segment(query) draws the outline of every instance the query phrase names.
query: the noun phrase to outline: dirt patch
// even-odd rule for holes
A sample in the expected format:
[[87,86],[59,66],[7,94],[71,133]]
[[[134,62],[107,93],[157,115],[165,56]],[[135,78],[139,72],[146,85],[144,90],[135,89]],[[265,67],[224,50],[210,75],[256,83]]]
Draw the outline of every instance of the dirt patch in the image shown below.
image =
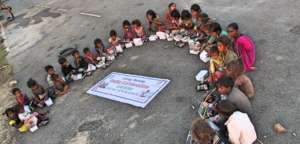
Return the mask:
[[94,130],[102,126],[103,125],[103,121],[101,120],[93,120],[95,121],[86,122],[79,126],[78,130],[79,132],[90,131]]
[[299,35],[300,35],[300,25],[295,25],[297,26],[292,27],[289,31],[294,34]]
[[44,20],[41,18],[49,17],[53,18],[57,18],[57,17],[61,16],[61,14],[57,12],[52,12],[51,13],[50,8],[47,8],[39,12],[33,16],[28,18],[23,18],[27,15],[25,13],[23,14],[18,15],[16,18],[16,22],[18,23],[17,26],[24,27],[26,27],[32,24],[37,24],[42,22]]

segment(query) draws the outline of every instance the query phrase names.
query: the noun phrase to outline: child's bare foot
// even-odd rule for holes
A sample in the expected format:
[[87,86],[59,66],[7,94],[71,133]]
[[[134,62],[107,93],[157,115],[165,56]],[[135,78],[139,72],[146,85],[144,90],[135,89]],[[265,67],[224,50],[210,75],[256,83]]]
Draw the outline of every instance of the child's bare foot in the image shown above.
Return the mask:
[[250,69],[254,71],[255,70],[257,70],[257,68],[255,67],[250,67]]

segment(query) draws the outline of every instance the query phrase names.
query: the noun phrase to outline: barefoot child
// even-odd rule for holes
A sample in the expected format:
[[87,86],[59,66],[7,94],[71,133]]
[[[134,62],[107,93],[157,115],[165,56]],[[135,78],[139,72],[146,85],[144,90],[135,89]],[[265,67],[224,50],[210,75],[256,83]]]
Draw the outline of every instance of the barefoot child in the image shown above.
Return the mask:
[[58,96],[62,96],[69,92],[70,88],[68,84],[61,78],[58,76],[60,75],[54,74],[51,75],[51,79],[53,82],[53,86],[55,90],[55,92]]
[[245,72],[249,72],[250,71],[255,70],[254,63],[255,63],[256,53],[256,48],[252,39],[248,36],[241,33],[240,34],[239,28],[237,23],[232,23],[227,26],[227,29],[230,37],[234,40],[234,50],[238,56],[240,58],[241,58],[243,63]]
[[29,79],[27,82],[27,85],[31,90],[34,96],[33,101],[33,106],[37,107],[42,108],[46,106],[46,102],[49,98],[48,92],[44,89],[44,87],[39,84],[34,80],[33,79]]
[[[52,87],[53,85],[53,81],[51,79],[51,75],[53,74],[57,74],[53,66],[51,65],[46,65],[48,66],[44,66],[46,67],[44,68],[47,73],[46,81],[47,81],[49,87]],[[64,78],[61,79],[66,80]]]

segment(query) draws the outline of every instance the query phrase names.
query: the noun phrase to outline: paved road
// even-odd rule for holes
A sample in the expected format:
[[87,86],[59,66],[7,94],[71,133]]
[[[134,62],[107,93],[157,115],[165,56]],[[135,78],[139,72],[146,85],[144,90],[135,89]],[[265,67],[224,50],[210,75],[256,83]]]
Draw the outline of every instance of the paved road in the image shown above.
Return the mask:
[[[190,105],[199,94],[194,91],[195,82],[194,76],[204,65],[194,56],[190,56],[185,49],[178,49],[168,42],[160,41],[156,43],[149,43],[142,47],[128,50],[123,56],[119,57],[111,67],[103,71],[98,71],[92,76],[83,81],[72,84],[72,92],[59,100],[55,106],[51,108],[51,123],[46,127],[42,128],[36,133],[17,135],[17,142],[27,144],[56,144],[67,143],[116,144],[183,144],[192,118],[197,115],[191,110]],[[256,113],[254,119],[260,139],[267,144],[300,143],[300,138],[292,136],[291,132],[299,133],[300,123],[299,105],[300,99],[298,95],[300,91],[299,86],[300,68],[298,64],[300,52],[299,48],[300,24],[299,13],[300,2],[296,0],[277,1],[267,0],[248,1],[228,0],[224,1],[210,0],[201,0],[199,2],[203,9],[212,17],[216,18],[224,26],[233,21],[238,22],[243,32],[253,37],[257,46],[257,71],[250,74],[257,90],[256,96],[252,103]],[[26,80],[30,77],[34,77],[46,85],[43,67],[47,64],[53,64],[57,68],[57,54],[61,49],[78,44],[81,48],[87,46],[92,47],[92,42],[95,37],[100,37],[106,40],[108,36],[108,31],[113,28],[120,32],[121,22],[126,19],[140,18],[144,20],[145,11],[150,8],[155,10],[162,14],[169,2],[156,0],[149,1],[135,0],[120,1],[116,0],[103,0],[99,1],[93,0],[81,1],[59,0],[33,1],[29,1],[25,4],[15,0],[10,0],[12,4],[16,6],[19,15],[15,22],[8,27],[8,39],[12,51],[9,56],[9,61],[15,66],[15,78],[21,81],[20,86],[24,88]],[[173,82],[145,109],[141,109],[85,94],[86,90],[99,80],[112,71],[124,72],[128,73],[167,78]],[[278,136],[272,131],[272,125],[276,122],[282,122],[290,131],[286,134]],[[79,15],[80,12],[88,12],[100,14],[103,18],[95,18]],[[182,8],[188,8],[193,1],[177,0],[178,6]]]

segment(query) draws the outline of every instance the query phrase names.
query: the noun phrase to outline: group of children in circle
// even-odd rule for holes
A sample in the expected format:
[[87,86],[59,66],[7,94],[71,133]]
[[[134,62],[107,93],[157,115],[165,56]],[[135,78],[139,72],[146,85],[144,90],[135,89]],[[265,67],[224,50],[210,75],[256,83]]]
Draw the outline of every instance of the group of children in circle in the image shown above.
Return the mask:
[[208,77],[199,81],[198,90],[203,91],[208,91],[209,95],[199,103],[199,111],[200,117],[193,121],[189,142],[192,143],[222,143],[249,144],[254,142],[257,138],[254,126],[251,121],[251,117],[253,113],[250,99],[254,97],[255,93],[253,85],[250,79],[245,73],[255,70],[255,46],[251,38],[244,34],[240,33],[238,25],[234,23],[229,24],[226,31],[222,29],[221,25],[204,13],[198,4],[193,4],[189,10],[184,10],[180,13],[177,9],[175,3],[170,3],[162,21],[156,12],[152,10],[146,11],[146,18],[148,22],[148,35],[140,20],[136,19],[131,22],[124,20],[122,24],[123,28],[123,39],[120,38],[115,30],[110,31],[108,40],[109,46],[105,47],[101,39],[94,39],[94,49],[83,48],[84,57],[77,49],[71,51],[74,61],[75,67],[68,62],[66,55],[59,58],[58,62],[60,65],[63,76],[58,75],[53,66],[49,65],[45,67],[47,74],[46,79],[49,87],[46,89],[35,80],[30,78],[27,82],[27,86],[31,89],[34,98],[30,98],[18,88],[12,89],[12,94],[16,96],[17,105],[7,109],[4,114],[8,117],[10,125],[16,127],[20,132],[33,131],[48,123],[49,119],[45,113],[37,112],[37,110],[53,104],[53,100],[58,97],[64,95],[70,91],[69,83],[90,76],[97,68],[105,68],[110,65],[119,54],[124,52],[125,49],[135,46],[139,46],[148,41],[154,41],[158,39],[162,39],[170,41],[175,41],[175,46],[182,48],[188,46],[190,54],[197,55],[204,63],[208,63]]

